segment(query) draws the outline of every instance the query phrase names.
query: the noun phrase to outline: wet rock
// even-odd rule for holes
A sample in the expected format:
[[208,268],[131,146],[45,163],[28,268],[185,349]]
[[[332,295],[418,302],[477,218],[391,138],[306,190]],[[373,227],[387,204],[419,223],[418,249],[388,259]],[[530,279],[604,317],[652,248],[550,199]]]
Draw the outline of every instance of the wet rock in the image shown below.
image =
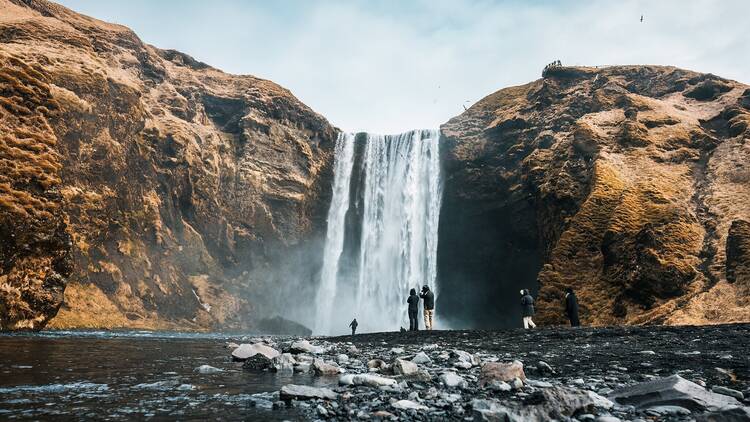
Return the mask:
[[333,400],[339,397],[337,393],[327,388],[323,388],[291,384],[287,384],[282,387],[280,391],[280,396],[281,400],[288,402],[293,399],[298,400],[322,399],[329,400]]
[[527,403],[509,403],[505,405],[493,400],[485,400],[475,399],[472,403],[476,420],[517,422],[526,421],[548,421],[552,419],[564,419],[578,412],[590,411],[598,408],[607,409],[612,407],[612,402],[591,392],[578,390],[565,387],[554,387],[545,389],[538,393]]
[[292,354],[288,353],[284,353],[271,360],[272,362],[273,370],[277,372],[293,372],[296,363],[297,363]]
[[702,387],[677,375],[676,375],[626,387],[614,391],[609,398],[621,404],[631,405],[641,408],[663,405],[673,405],[682,406],[693,411],[700,410],[714,410],[729,406],[736,406],[740,404],[735,398],[728,396],[707,391]]
[[300,362],[295,365],[293,369],[295,373],[305,373],[310,372],[312,365],[311,363],[304,362]]
[[393,370],[394,374],[399,375],[407,376],[415,375],[419,370],[418,365],[410,361],[396,358],[393,364]]
[[[596,419],[592,418],[595,422],[621,422],[621,419],[617,417],[609,415],[604,415],[594,418]],[[581,419],[582,421],[582,418],[578,418]]]
[[261,343],[254,344],[242,344],[232,352],[232,358],[236,361],[243,361],[257,354],[261,354],[267,358],[272,359],[280,355],[280,352],[273,348]]
[[289,349],[289,353],[296,354],[306,353],[319,354],[325,353],[326,349],[322,347],[312,345],[309,341],[305,340],[300,340],[292,343]]
[[312,365],[313,372],[317,375],[337,375],[342,372],[343,372],[342,368],[341,368],[330,363],[326,363],[321,359],[315,359]]
[[223,370],[209,365],[204,364],[195,369],[194,372],[200,373],[203,374],[210,374],[214,373],[223,372]]
[[395,418],[395,415],[389,412],[382,410],[377,411],[372,413],[372,417],[377,418],[384,419],[388,419]]
[[392,404],[394,408],[402,410],[411,410],[409,409],[418,410],[428,410],[428,407],[415,402],[410,400],[399,400]]
[[493,380],[503,381],[508,382],[518,378],[523,381],[526,377],[523,368],[523,364],[519,361],[514,361],[510,363],[492,362],[488,362],[482,365],[479,380],[480,387]]
[[730,406],[725,408],[705,413],[696,417],[697,422],[750,422],[750,407]]
[[739,400],[744,400],[744,394],[741,392],[736,390],[721,386],[713,386],[711,390],[712,392],[729,396],[733,397]]
[[431,359],[426,353],[422,352],[418,352],[412,359],[411,361],[417,364],[429,364],[433,361]]
[[683,416],[692,414],[690,410],[680,406],[668,405],[664,405],[660,406],[654,406],[646,409],[646,414],[652,416]]
[[392,355],[393,354],[399,355],[404,353],[404,348],[398,347],[394,348],[393,347],[390,351]]
[[477,366],[479,364],[479,360],[473,355],[467,352],[460,350],[452,350],[450,355],[456,358],[461,362],[469,364],[469,367],[473,366]]
[[503,381],[495,380],[491,381],[485,385],[485,387],[493,391],[504,392],[511,391],[512,387],[507,383]]
[[393,386],[397,385],[397,380],[372,374],[345,374],[339,377],[339,385],[352,385],[356,386],[360,385],[372,387]]
[[349,356],[345,354],[338,354],[336,358],[337,363],[341,365],[349,362]]
[[537,369],[540,374],[545,375],[551,375],[555,372],[551,366],[547,363],[543,361],[539,361],[537,365]]
[[260,371],[271,370],[273,367],[273,361],[261,353],[258,353],[245,360],[242,366],[243,370],[250,371]]
[[439,377],[440,382],[444,385],[449,388],[465,388],[467,384],[464,378],[453,372],[443,372]]

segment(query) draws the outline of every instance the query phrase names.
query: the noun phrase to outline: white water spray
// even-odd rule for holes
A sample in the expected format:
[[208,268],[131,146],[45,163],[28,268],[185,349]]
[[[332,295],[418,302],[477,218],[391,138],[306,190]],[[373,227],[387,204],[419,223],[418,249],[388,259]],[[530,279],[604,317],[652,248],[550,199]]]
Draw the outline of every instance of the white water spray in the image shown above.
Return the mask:
[[[438,149],[439,133],[436,129],[384,136],[367,134],[360,169],[353,169],[354,161],[353,145],[340,145],[344,143],[353,144],[354,135],[340,136],[336,149],[333,195],[329,216],[323,267],[316,303],[318,308],[315,332],[322,334],[344,333],[352,317],[357,317],[361,331],[391,331],[408,325],[406,299],[410,288],[415,288],[418,292],[425,283],[437,294],[436,277],[437,232],[442,190]],[[356,269],[354,276],[342,277],[339,266],[345,243],[347,231],[358,231],[351,237],[359,239]],[[358,224],[347,224],[346,212],[354,205],[348,200],[352,195],[361,198],[362,204]],[[363,171],[361,186],[352,186],[353,192],[349,190],[353,171]]]

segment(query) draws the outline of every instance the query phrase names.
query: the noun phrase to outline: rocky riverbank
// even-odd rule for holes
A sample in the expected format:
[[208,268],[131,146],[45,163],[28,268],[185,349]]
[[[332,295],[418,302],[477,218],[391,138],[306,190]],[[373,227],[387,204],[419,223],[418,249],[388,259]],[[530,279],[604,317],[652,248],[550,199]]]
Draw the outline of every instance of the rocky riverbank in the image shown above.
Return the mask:
[[257,338],[244,345],[229,344],[235,360],[244,361],[243,366],[247,371],[312,372],[330,383],[316,382],[316,386],[286,385],[279,391],[253,395],[255,405],[272,409],[294,407],[309,419],[344,420],[355,419],[410,420],[494,420],[498,421],[557,420],[599,421],[640,420],[686,421],[691,420],[750,420],[750,360],[747,355],[750,324],[699,327],[630,327],[489,331],[441,331],[409,333],[378,333],[326,338]]

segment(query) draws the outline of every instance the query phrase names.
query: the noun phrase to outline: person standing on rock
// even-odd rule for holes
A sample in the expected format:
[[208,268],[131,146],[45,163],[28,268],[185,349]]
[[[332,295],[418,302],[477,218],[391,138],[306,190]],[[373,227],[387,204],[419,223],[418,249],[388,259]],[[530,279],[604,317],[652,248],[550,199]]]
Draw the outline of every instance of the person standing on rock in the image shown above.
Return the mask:
[[530,293],[528,289],[524,289],[519,292],[522,294],[521,301],[523,320],[524,329],[536,328],[536,324],[533,322],[532,318],[535,312],[534,307],[534,300]]
[[572,288],[568,287],[566,290],[565,301],[565,312],[569,319],[570,323],[572,327],[576,327],[580,326],[578,311],[578,303],[577,298]]
[[358,325],[356,318],[355,317],[349,325],[349,327],[351,327],[352,332],[352,336],[354,336]]
[[418,320],[419,298],[417,295],[416,291],[413,287],[410,291],[409,299],[407,299],[408,307],[408,313],[410,325],[409,331],[418,331]]
[[427,285],[423,285],[420,296],[424,301],[423,307],[425,327],[426,330],[432,330],[433,325],[434,309],[434,294]]

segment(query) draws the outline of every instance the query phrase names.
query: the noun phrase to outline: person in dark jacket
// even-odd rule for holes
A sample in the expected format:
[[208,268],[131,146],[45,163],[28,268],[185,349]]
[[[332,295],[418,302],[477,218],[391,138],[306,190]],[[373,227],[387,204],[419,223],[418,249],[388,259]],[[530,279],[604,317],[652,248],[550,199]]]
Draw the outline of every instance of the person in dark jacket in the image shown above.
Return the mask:
[[349,327],[351,327],[352,332],[352,336],[354,336],[358,325],[356,318],[355,317],[349,325]]
[[432,330],[433,325],[434,309],[434,294],[427,285],[423,285],[420,296],[424,301],[423,307],[425,327],[426,330]]
[[577,297],[574,292],[572,288],[568,287],[566,290],[565,299],[565,312],[569,319],[570,323],[572,327],[576,327],[580,326],[578,311],[578,304]]
[[417,295],[416,291],[413,287],[410,291],[409,299],[407,299],[408,307],[408,313],[410,325],[409,331],[418,331],[418,320],[419,298]]
[[521,298],[521,302],[523,321],[524,329],[535,328],[536,324],[533,322],[532,318],[535,312],[534,307],[534,300],[530,293],[528,289],[524,289],[520,291],[522,296]]

